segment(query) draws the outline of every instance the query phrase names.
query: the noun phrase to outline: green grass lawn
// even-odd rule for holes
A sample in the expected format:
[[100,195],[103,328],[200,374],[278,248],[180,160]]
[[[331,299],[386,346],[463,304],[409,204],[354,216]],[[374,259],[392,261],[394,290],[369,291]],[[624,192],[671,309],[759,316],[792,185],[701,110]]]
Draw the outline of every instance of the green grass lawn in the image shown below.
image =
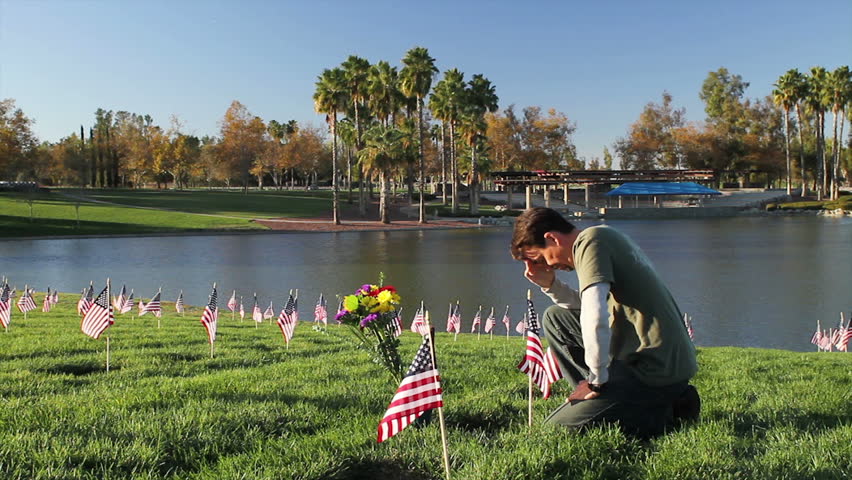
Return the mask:
[[[330,334],[315,333],[307,323],[299,325],[288,351],[275,324],[234,321],[222,313],[215,358],[211,360],[199,308],[189,309],[185,317],[177,317],[169,302],[159,330],[154,317],[120,316],[108,333],[111,338],[111,372],[105,372],[105,341],[83,336],[74,308],[77,297],[68,293],[51,313],[32,312],[26,321],[16,310],[10,333],[0,333],[0,479],[439,479],[443,477],[438,422],[424,428],[409,428],[381,445],[375,442],[377,425],[397,387],[360,351],[350,346],[344,328],[329,327]],[[693,479],[849,479],[852,450],[852,355],[843,353],[804,353],[738,348],[700,348],[700,372],[695,381],[704,402],[702,420],[648,443],[626,438],[618,428],[595,428],[583,435],[541,425],[541,421],[570,391],[563,381],[556,385],[554,398],[535,401],[536,426],[526,428],[527,378],[515,368],[525,345],[521,338],[461,336],[455,341],[447,334],[437,335],[436,347],[445,393],[444,398],[453,478],[474,480],[614,478]],[[420,340],[407,331],[401,344],[406,364],[410,362]]]
[[[312,217],[330,210],[330,192],[274,191],[252,192],[247,195],[239,192],[212,191],[92,190],[60,191],[30,195],[7,193],[0,194],[0,237],[118,234],[139,234],[213,230],[263,230],[267,228],[249,221],[254,218],[289,217]],[[62,193],[120,204],[112,205],[80,201],[80,224],[78,229],[75,208],[76,200]],[[33,220],[30,222],[30,209],[27,200],[33,200]],[[176,211],[161,211],[130,207],[162,208]]]

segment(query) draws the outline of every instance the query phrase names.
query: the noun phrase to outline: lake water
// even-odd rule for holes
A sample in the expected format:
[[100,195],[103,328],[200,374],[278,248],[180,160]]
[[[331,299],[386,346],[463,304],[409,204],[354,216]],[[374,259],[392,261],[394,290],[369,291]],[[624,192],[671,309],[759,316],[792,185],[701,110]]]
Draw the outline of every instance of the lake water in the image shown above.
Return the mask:
[[[235,288],[249,310],[255,291],[264,309],[271,299],[279,310],[289,288],[298,288],[303,319],[310,317],[319,293],[324,292],[333,310],[337,293],[349,293],[363,283],[378,282],[379,272],[385,272],[386,282],[397,287],[404,300],[406,326],[422,298],[443,332],[449,301],[461,301],[464,328],[468,328],[480,304],[484,310],[483,319],[494,306],[498,322],[507,304],[514,324],[522,316],[528,283],[522,276],[523,265],[509,257],[510,228],[487,229],[303,234],[282,234],[1,241],[0,275],[7,275],[20,290],[27,283],[42,291],[48,286],[67,292],[78,292],[93,279],[98,290],[109,275],[116,293],[123,283],[147,300],[162,285],[164,300],[173,301],[182,288],[187,304],[204,305],[213,281],[218,282],[222,305]],[[811,217],[740,218],[606,222],[631,236],[643,248],[669,286],[682,311],[692,315],[698,346],[748,346],[806,351],[814,350],[809,342],[818,318],[824,327],[836,327],[842,310],[848,318],[852,309],[852,219]],[[534,297],[540,312],[550,303],[537,289]],[[560,273],[561,278],[576,287],[576,274]],[[502,324],[498,323],[497,333],[506,334]],[[597,223],[580,221],[581,228]]]

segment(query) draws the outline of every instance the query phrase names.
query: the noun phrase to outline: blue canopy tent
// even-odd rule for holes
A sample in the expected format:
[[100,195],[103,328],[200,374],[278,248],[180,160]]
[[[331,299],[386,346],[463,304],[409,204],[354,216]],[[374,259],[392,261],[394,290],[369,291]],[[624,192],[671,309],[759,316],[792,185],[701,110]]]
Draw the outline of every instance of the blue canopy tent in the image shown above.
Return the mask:
[[646,195],[721,195],[721,192],[709,188],[693,182],[631,182],[623,184],[617,188],[607,193],[606,196],[623,196]]
[[[633,196],[637,198],[641,196],[653,196],[655,205],[657,196],[692,196],[715,195],[721,195],[721,192],[717,191],[694,182],[628,182],[605,194],[607,197],[616,197]],[[621,198],[619,198],[619,208],[621,205]]]

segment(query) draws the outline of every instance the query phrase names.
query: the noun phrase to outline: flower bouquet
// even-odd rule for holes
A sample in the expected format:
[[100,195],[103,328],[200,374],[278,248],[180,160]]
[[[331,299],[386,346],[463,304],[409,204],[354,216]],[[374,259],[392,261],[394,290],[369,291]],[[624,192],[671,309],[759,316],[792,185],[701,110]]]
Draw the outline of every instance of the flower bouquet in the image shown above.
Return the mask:
[[381,286],[365,284],[352,294],[344,297],[341,310],[336,314],[336,321],[349,327],[358,340],[359,347],[370,354],[374,362],[384,367],[389,373],[395,382],[399,383],[403,375],[403,365],[398,351],[399,341],[395,333],[396,329],[395,323],[401,299],[393,286]]

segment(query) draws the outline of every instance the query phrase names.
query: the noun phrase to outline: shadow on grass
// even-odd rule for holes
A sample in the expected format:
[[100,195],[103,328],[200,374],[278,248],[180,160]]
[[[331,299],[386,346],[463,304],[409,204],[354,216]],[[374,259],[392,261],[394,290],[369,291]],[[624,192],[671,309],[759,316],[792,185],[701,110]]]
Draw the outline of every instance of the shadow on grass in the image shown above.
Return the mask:
[[400,480],[430,480],[444,478],[441,476],[436,476],[414,470],[407,469],[401,462],[387,459],[360,459],[346,458],[341,465],[330,471],[320,477],[332,480],[372,480],[377,479]]
[[[76,376],[82,376],[97,373],[106,373],[106,365],[100,362],[85,362],[83,363],[73,363],[57,364],[35,370],[40,372],[54,374],[68,374]],[[121,369],[121,367],[110,365],[110,371],[116,371]]]
[[748,412],[741,413],[737,415],[733,424],[735,433],[742,437],[748,437],[783,426],[788,425],[793,426],[797,430],[810,433],[816,433],[828,429],[833,429],[845,424],[849,424],[852,419],[852,414],[837,416],[804,411],[791,408],[776,412],[778,418],[770,419],[764,418],[754,413]]
[[519,408],[509,405],[502,405],[496,410],[481,412],[455,412],[447,417],[447,423],[456,428],[469,432],[475,432],[482,431],[490,433],[496,433],[511,427],[511,420],[522,416],[524,412]]

